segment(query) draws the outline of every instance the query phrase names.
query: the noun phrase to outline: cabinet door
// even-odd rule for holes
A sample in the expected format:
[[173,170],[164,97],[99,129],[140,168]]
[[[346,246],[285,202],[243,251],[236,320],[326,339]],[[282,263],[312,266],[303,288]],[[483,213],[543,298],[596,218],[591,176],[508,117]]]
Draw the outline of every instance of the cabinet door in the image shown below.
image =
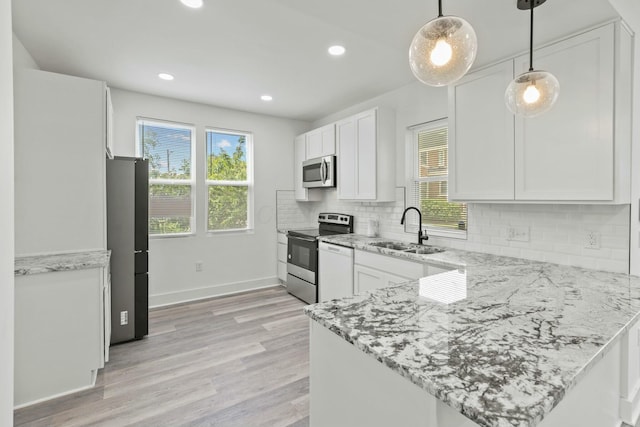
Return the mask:
[[354,118],[349,118],[336,124],[337,142],[338,155],[337,156],[337,199],[355,199],[356,195],[357,158],[356,143],[356,124]]
[[382,288],[387,286],[387,280],[386,275],[384,272],[356,264],[354,267],[354,293],[356,294],[376,289]]
[[[560,84],[559,98],[551,110],[543,115],[529,119],[517,118],[515,129],[516,200],[612,200],[614,193],[614,157],[613,122],[614,82],[614,31],[613,24],[566,40],[534,52],[534,68],[554,73]],[[528,56],[516,59],[515,73],[519,74],[528,70]]]
[[377,172],[377,133],[376,110],[371,110],[359,115],[355,117],[356,127],[356,157],[357,161],[356,174],[356,191],[355,198],[359,200],[376,200]]
[[321,129],[317,129],[306,134],[306,160],[310,159],[317,158],[322,156],[322,134]]
[[335,125],[331,124],[321,128],[321,143],[322,149],[321,156],[336,155],[335,132]]
[[294,147],[294,191],[296,200],[306,200],[308,191],[307,189],[303,187],[302,168],[302,164],[306,158],[306,146],[305,135],[301,135],[295,138]]
[[309,159],[331,155],[336,155],[335,132],[335,124],[331,124],[311,131],[306,134],[307,159]]
[[449,88],[449,200],[514,200],[514,117],[505,105],[504,92],[513,77],[513,61],[510,60],[468,75]]

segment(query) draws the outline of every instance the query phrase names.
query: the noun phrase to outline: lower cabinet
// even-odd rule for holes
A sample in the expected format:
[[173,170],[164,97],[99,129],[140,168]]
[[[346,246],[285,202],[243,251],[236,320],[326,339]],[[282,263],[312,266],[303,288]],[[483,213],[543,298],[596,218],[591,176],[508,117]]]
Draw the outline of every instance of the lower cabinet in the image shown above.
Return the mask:
[[103,367],[108,354],[110,318],[103,298],[109,294],[108,278],[105,268],[91,268],[80,270],[60,271],[15,277],[15,327],[14,406],[19,407],[95,386],[98,370]]
[[282,232],[278,232],[277,253],[277,276],[280,281],[286,282],[287,276],[287,238],[286,234]]
[[356,249],[354,261],[354,293],[358,293],[386,287],[399,284],[405,282],[418,280],[419,278],[445,271],[445,269],[434,267],[426,263],[404,259],[392,256],[377,254]]
[[416,279],[392,274],[368,267],[360,265],[354,265],[354,271],[355,283],[354,288],[357,293],[387,287]]

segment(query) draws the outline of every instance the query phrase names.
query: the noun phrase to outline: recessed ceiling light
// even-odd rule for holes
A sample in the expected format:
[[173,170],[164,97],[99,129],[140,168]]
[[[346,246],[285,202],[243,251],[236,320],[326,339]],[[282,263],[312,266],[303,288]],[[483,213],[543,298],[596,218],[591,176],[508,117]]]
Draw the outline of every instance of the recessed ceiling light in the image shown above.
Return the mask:
[[269,95],[266,94],[261,96],[261,100],[265,101],[269,102],[267,101],[272,101],[273,99],[274,98],[270,95]]
[[340,56],[344,54],[346,50],[345,47],[344,47],[340,45],[335,45],[328,48],[329,55],[330,54],[334,56]]
[[170,81],[174,79],[174,76],[170,74],[166,73],[159,73],[158,76],[161,79],[165,80]]
[[203,6],[203,0],[180,0],[183,4],[191,8],[199,8]]

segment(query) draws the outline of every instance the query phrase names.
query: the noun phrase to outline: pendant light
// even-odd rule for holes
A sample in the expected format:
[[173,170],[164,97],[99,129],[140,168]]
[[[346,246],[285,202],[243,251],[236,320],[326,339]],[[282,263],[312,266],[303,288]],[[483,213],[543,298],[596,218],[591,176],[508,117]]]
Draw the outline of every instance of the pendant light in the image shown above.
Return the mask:
[[518,115],[530,118],[541,114],[551,109],[558,97],[559,93],[559,82],[553,74],[545,71],[533,69],[533,36],[534,8],[544,3],[547,0],[518,0],[517,7],[522,10],[530,9],[530,34],[529,71],[517,76],[509,85],[505,93],[505,101],[509,110]]
[[477,51],[477,37],[471,25],[464,19],[453,16],[442,16],[442,0],[438,0],[439,16],[428,22],[416,33],[410,46],[409,59],[411,69],[416,78],[427,85],[436,86],[445,86],[458,80],[469,70],[475,59]]

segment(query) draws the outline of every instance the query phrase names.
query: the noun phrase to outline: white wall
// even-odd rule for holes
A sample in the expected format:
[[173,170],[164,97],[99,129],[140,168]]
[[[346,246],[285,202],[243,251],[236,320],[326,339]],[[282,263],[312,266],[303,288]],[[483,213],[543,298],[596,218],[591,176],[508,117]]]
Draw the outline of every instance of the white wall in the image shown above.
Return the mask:
[[31,55],[26,49],[22,43],[14,33],[13,36],[13,62],[14,70],[22,68],[41,69],[40,68]]
[[[196,165],[197,174],[196,223],[196,235],[188,237],[151,238],[149,254],[150,305],[155,306],[276,284],[276,190],[290,190],[293,186],[293,143],[294,137],[310,128],[308,123],[243,112],[116,89],[111,89],[114,111],[114,155],[119,156],[135,156],[136,116],[192,124],[196,126],[197,154],[199,159],[204,159],[204,139],[205,127],[214,127],[252,132],[254,144],[254,168],[255,192],[254,198],[255,230],[251,232],[228,234],[205,234],[205,207],[201,204],[206,198],[203,168]],[[203,272],[195,272],[195,263],[203,261]]]
[[0,277],[0,414],[0,426],[11,426],[13,422],[13,401],[14,315],[14,231],[13,124],[13,71],[11,5],[11,0],[0,0],[0,160],[0,220]]

